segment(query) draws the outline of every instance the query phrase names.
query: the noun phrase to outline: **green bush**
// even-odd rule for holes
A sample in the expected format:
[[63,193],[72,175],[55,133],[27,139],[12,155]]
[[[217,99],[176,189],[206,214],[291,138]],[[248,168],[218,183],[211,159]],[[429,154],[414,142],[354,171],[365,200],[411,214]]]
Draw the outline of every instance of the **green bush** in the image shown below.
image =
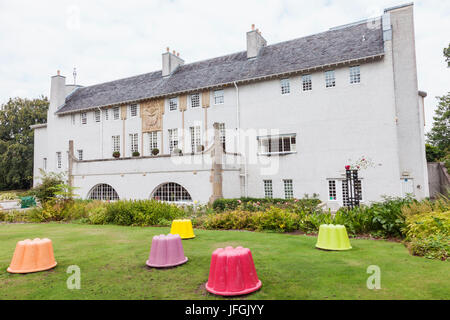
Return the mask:
[[237,199],[216,199],[211,207],[217,212],[231,211],[236,210],[251,211],[255,212],[268,210],[272,207],[277,207],[291,211],[298,212],[304,210],[315,211],[320,203],[320,200],[316,198],[292,199],[270,198],[241,198]]
[[47,173],[41,169],[41,183],[30,191],[30,195],[34,196],[42,203],[43,203],[52,199],[55,198],[58,192],[62,191],[60,187],[64,185],[64,173],[52,173],[54,172]]
[[411,241],[407,243],[407,245],[413,255],[423,256],[429,259],[436,259],[445,261],[449,258],[450,254],[450,237],[439,234],[437,235],[431,235],[424,238],[416,238]]

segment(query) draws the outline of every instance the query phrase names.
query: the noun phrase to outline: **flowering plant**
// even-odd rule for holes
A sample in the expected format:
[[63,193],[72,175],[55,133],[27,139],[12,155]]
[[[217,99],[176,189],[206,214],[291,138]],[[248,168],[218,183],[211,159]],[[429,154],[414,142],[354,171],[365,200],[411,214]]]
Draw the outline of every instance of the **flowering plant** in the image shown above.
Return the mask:
[[[369,158],[363,155],[354,163],[350,165],[346,165],[345,168],[347,170],[355,170],[366,169],[370,167],[374,167],[375,165],[373,161]],[[351,159],[349,159],[349,162],[351,162]]]

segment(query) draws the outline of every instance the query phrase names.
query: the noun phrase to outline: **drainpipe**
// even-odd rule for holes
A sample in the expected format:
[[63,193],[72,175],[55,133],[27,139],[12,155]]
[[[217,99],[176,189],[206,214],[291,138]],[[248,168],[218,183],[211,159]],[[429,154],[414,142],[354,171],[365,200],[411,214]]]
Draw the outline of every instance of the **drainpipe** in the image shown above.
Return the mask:
[[244,153],[241,149],[241,140],[240,113],[240,109],[239,92],[239,88],[235,80],[233,83],[235,87],[236,91],[236,115],[237,137],[237,153],[243,158],[244,164],[244,193],[245,197],[248,197],[248,189],[247,174],[248,176],[247,168],[247,164],[246,157]]
[[101,130],[101,159],[105,158],[104,157],[103,148],[103,123],[104,121],[102,111],[100,108],[101,107],[97,107],[100,113]]

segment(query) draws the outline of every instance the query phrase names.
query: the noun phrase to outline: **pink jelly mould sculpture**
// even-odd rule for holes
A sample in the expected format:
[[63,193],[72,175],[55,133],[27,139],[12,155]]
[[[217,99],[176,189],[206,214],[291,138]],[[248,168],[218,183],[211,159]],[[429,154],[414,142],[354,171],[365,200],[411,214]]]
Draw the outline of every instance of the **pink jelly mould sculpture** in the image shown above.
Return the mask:
[[161,268],[178,266],[187,262],[188,258],[184,256],[184,252],[180,236],[177,234],[170,234],[164,235],[154,236],[152,242],[150,254],[149,258],[146,263],[149,267]]
[[262,282],[258,279],[251,252],[248,248],[238,247],[234,248],[230,246],[224,249],[220,248],[215,250],[212,255],[208,282],[206,284],[206,290],[216,295],[231,296],[248,294],[257,290],[262,286]]

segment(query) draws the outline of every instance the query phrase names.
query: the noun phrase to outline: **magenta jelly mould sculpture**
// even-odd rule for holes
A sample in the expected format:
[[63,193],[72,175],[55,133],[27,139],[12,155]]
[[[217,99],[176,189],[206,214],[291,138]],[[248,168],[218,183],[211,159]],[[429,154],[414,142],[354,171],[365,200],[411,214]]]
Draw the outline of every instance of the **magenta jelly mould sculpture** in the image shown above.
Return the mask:
[[244,295],[255,291],[261,288],[262,284],[257,275],[251,252],[248,248],[238,247],[226,247],[225,249],[221,248],[215,250],[212,255],[208,282],[206,284],[206,289],[213,294],[227,296]]
[[184,252],[180,236],[177,234],[170,234],[166,235],[161,235],[153,237],[149,259],[146,261],[147,266],[159,268],[172,267],[180,265],[186,263],[188,260],[188,258],[184,256]]

